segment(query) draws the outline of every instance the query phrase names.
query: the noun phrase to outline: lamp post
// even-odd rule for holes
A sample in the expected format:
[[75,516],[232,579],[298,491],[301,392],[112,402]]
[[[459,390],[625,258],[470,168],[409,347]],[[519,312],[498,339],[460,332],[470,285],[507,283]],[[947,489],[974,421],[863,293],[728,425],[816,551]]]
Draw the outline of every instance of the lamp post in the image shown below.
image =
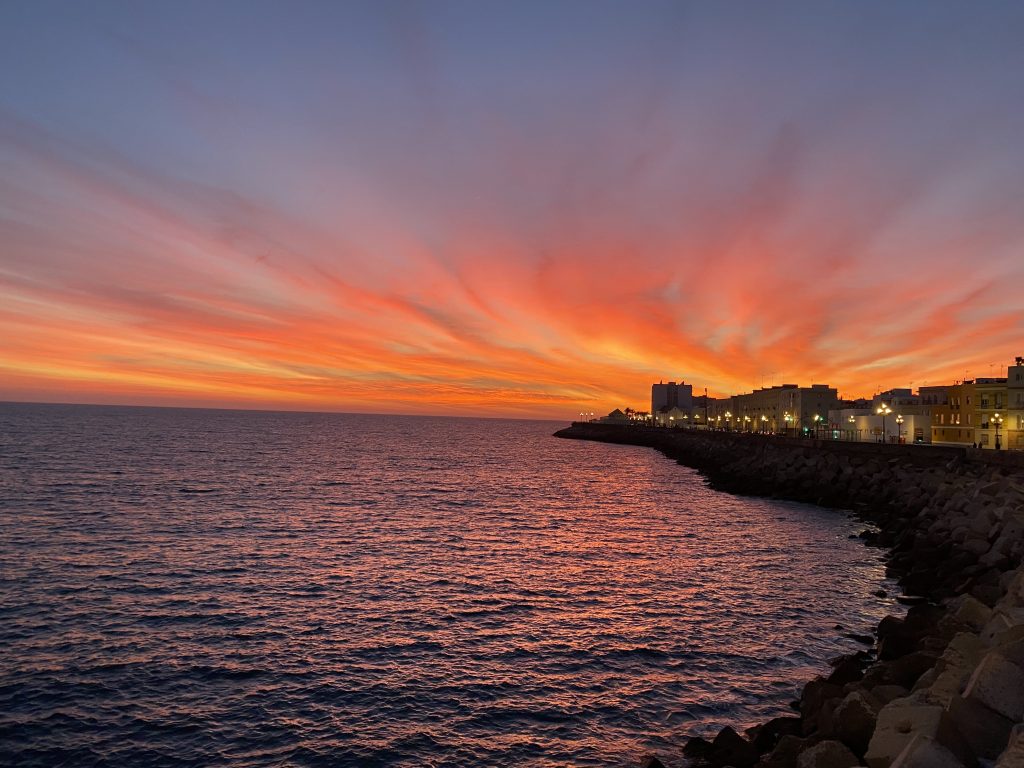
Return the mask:
[[762,433],[767,432],[767,417],[764,413],[761,416],[761,429]]
[[887,415],[891,413],[891,409],[886,403],[881,403],[876,412],[882,416],[882,437],[881,442],[886,443],[886,425],[885,420]]
[[854,434],[855,430],[854,426],[856,420],[854,414],[849,414],[848,421],[850,425],[849,431],[850,435],[850,440],[853,441],[854,439]]
[[904,422],[904,418],[901,413],[896,415],[895,419],[897,426],[897,443],[902,443],[902,438],[903,434],[902,429],[902,425]]
[[749,415],[744,415],[743,419],[744,423],[744,431],[750,431],[751,427],[750,428],[750,423],[751,419],[750,419]]
[[814,435],[815,439],[819,439],[820,437],[819,431],[820,427],[821,417],[819,414],[814,414],[813,418],[814,426]]
[[995,413],[993,419],[995,426],[996,431],[995,438],[995,450],[1001,450],[1000,434],[999,432],[1003,419],[998,413]]

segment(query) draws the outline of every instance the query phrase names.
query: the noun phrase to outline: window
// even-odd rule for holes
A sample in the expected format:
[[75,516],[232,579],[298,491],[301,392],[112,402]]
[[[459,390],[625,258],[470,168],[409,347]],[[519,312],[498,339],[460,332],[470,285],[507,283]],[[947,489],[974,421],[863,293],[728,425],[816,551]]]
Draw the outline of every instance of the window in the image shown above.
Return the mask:
[[967,415],[967,423],[969,426],[972,422],[972,414],[969,412]]

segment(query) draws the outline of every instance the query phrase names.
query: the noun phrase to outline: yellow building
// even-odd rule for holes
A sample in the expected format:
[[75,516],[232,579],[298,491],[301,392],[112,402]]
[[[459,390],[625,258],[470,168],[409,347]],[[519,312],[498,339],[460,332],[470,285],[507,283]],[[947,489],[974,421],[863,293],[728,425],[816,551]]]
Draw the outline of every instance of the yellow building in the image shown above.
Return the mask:
[[976,418],[974,411],[976,400],[975,381],[964,381],[947,387],[946,403],[938,403],[932,406],[932,419],[931,428],[933,444],[974,445],[977,439],[975,435]]
[[993,449],[1006,447],[1005,434],[1002,430],[1006,423],[1007,403],[1007,379],[987,377],[975,379],[975,406],[976,440],[979,448]]

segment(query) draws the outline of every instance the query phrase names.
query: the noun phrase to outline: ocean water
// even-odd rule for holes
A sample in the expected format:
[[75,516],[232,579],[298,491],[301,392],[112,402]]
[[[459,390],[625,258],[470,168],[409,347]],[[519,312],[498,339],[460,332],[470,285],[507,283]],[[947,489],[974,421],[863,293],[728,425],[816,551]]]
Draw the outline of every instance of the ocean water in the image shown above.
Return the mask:
[[848,537],[863,527],[841,513],[798,504],[732,496],[708,489],[698,475],[649,449],[554,439],[552,422],[65,406],[0,405],[0,765],[11,766],[629,766],[651,751],[674,765],[687,735],[785,714],[799,687],[835,656],[859,647],[834,627],[864,632],[893,606],[870,594],[885,582],[877,552]]

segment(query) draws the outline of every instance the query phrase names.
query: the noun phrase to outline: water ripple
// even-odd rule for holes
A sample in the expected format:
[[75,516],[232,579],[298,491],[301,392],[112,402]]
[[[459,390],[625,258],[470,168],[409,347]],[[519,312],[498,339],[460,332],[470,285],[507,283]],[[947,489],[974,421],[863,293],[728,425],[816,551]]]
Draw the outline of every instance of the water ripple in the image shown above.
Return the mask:
[[0,405],[0,742],[0,764],[26,766],[622,766],[648,751],[676,755],[685,735],[785,714],[797,687],[835,655],[860,648],[833,627],[863,632],[891,607],[871,594],[883,578],[878,556],[847,536],[860,528],[840,514],[803,505],[734,497],[710,491],[697,475],[646,449],[555,440],[551,423],[483,420]]

